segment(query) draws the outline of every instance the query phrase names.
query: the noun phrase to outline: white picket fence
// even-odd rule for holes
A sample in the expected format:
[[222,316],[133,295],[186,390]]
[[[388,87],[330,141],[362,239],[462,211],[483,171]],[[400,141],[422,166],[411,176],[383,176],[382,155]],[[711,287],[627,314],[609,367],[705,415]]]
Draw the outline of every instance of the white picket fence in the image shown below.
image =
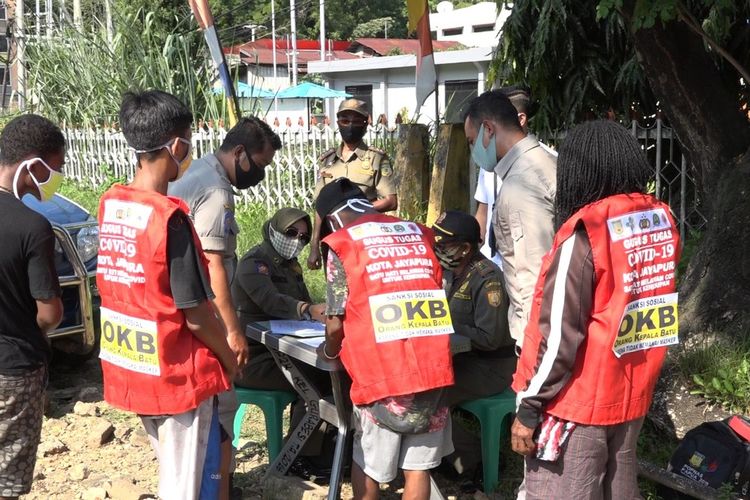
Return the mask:
[[[337,131],[329,127],[306,129],[302,127],[283,127],[276,130],[282,141],[282,150],[275,155],[273,164],[266,168],[266,180],[257,186],[238,193],[237,203],[260,203],[271,209],[294,206],[308,209],[312,207],[319,155],[340,143]],[[700,230],[706,225],[706,218],[701,210],[701,200],[690,168],[673,131],[658,118],[651,126],[644,127],[633,121],[630,127],[632,133],[640,142],[654,170],[655,189],[657,196],[669,203],[678,221],[682,235],[688,230]],[[120,132],[100,128],[96,129],[68,129],[64,131],[67,139],[66,175],[84,183],[98,186],[108,181],[111,174],[118,178],[131,179],[134,171],[134,157]],[[200,157],[217,149],[226,134],[225,130],[208,128],[195,131],[192,137],[194,157]],[[384,150],[394,159],[398,128],[387,128],[379,125],[369,128],[365,139],[369,144]],[[563,140],[563,134],[556,139]]]
[[[312,207],[313,195],[317,172],[317,160],[323,153],[339,144],[338,131],[328,127],[308,129],[300,127],[289,127],[276,130],[282,140],[282,148],[275,156],[273,163],[266,168],[266,180],[257,186],[238,193],[238,203],[262,203],[270,209],[287,206]],[[109,181],[112,177],[131,180],[134,172],[134,154],[127,144],[121,132],[114,130],[98,128],[94,129],[64,129],[67,143],[66,176],[95,187]],[[198,158],[218,149],[226,134],[226,130],[206,128],[192,132],[193,156]],[[374,126],[368,129],[365,139],[368,144],[385,150],[393,156],[398,129]]]

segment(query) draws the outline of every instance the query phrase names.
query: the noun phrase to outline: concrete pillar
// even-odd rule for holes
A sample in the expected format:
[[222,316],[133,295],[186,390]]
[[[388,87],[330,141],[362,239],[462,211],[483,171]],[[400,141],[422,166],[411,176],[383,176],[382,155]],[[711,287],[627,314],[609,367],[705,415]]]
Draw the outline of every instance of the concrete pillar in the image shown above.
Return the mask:
[[463,124],[440,124],[432,172],[427,218],[427,225],[432,224],[443,211],[450,209],[469,211],[469,201],[473,193],[470,192],[470,184],[469,162],[470,154],[464,131]]

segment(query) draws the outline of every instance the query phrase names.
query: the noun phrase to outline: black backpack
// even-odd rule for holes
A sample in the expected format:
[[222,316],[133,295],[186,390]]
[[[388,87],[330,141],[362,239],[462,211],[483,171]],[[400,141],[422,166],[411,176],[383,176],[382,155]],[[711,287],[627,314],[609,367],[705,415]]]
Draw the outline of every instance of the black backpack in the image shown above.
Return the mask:
[[671,458],[667,470],[716,489],[720,488],[725,484],[731,485],[733,492],[743,499],[750,499],[750,420],[738,416],[734,416],[722,421],[706,422],[688,431]]

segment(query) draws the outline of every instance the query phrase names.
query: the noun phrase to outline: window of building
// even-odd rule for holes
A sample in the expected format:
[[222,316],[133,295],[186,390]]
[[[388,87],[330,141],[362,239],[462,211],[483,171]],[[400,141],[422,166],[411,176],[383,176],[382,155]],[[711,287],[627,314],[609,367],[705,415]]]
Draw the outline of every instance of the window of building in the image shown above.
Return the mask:
[[372,97],[372,93],[373,85],[358,85],[356,86],[345,86],[345,92],[352,95],[352,99],[353,98],[363,101],[367,104],[367,108],[372,115],[372,108],[373,102]]
[[472,27],[474,33],[487,32],[488,32],[494,31],[496,25],[492,24],[484,24],[482,25],[475,25]]
[[443,32],[443,36],[458,36],[463,34],[463,27],[457,27],[459,28],[454,28],[444,29]]
[[8,38],[4,35],[0,35],[0,52],[8,52]]
[[6,8],[5,1],[0,1],[0,20],[7,20]]
[[460,123],[462,119],[464,111],[470,100],[478,95],[478,80],[458,80],[454,81],[445,81],[445,102],[446,104],[445,119],[447,123]]

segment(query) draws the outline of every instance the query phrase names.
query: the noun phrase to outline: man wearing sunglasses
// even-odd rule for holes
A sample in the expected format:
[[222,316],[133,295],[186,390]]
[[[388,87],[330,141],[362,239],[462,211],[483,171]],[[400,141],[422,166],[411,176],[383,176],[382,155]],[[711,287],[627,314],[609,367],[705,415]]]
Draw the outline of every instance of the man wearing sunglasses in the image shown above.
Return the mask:
[[[189,171],[177,182],[170,184],[169,194],[183,199],[190,208],[190,215],[208,261],[211,287],[215,295],[213,304],[226,328],[227,340],[231,349],[235,353],[240,370],[246,366],[249,357],[247,340],[238,320],[230,291],[237,263],[235,252],[240,229],[235,220],[235,189],[247,189],[260,183],[265,178],[265,167],[271,163],[276,151],[281,148],[280,139],[265,122],[255,117],[244,117],[228,132],[222,144],[218,150],[195,161]],[[231,435],[223,452],[227,461],[231,455],[233,420],[238,406],[233,390],[219,397],[219,412],[223,428]],[[228,461],[222,471],[226,473],[230,468]]]
[[[389,159],[383,151],[367,145],[363,140],[367,130],[369,114],[366,103],[356,99],[347,99],[340,104],[337,116],[337,126],[343,142],[338,148],[327,151],[319,159],[319,170],[315,193],[315,199],[324,186],[341,177],[347,178],[360,188],[376,210],[380,212],[385,212],[396,209],[398,205],[395,186],[392,181],[393,170]],[[316,216],[308,262],[309,269],[319,269],[321,264],[319,241],[321,224],[319,218]]]

